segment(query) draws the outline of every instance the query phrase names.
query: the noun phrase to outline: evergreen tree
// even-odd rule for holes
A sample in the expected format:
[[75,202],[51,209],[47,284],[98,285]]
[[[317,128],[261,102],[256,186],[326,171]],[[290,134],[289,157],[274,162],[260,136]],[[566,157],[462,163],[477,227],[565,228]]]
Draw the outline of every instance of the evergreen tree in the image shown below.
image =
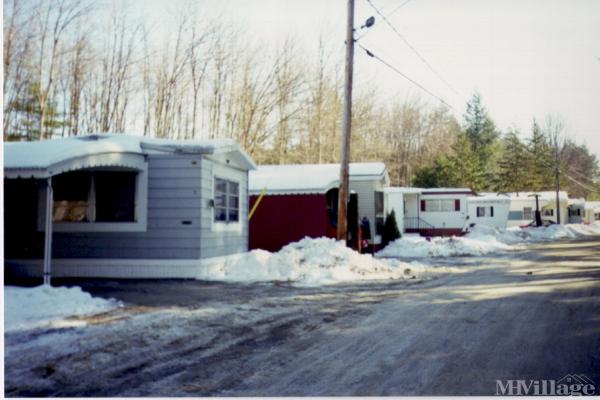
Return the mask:
[[503,147],[500,158],[498,162],[498,172],[496,176],[496,182],[495,186],[497,191],[510,192],[516,192],[528,189],[527,186],[528,171],[527,170],[530,157],[529,157],[526,146],[520,140],[516,131],[510,131],[503,139]]
[[66,122],[61,118],[62,116],[58,113],[56,103],[52,101],[48,102],[44,124],[44,135],[41,135],[40,130],[41,109],[38,98],[39,90],[39,84],[30,84],[28,90],[20,97],[14,100],[11,104],[13,111],[18,116],[17,122],[8,134],[7,140],[37,140],[43,137],[51,138],[56,130],[66,125]]
[[391,242],[395,240],[400,238],[401,236],[400,232],[398,228],[394,210],[393,210],[385,217],[384,227],[382,237],[382,243],[383,247],[387,246]]
[[452,147],[452,154],[446,157],[444,162],[446,169],[443,177],[445,181],[442,186],[451,187],[469,187],[475,191],[479,191],[485,187],[484,176],[481,166],[480,159],[473,149],[470,141],[465,134],[459,136],[457,140]]
[[416,171],[414,185],[421,187],[467,187],[477,191],[484,189],[486,187],[485,176],[481,168],[479,158],[472,148],[471,143],[465,134],[459,134],[456,142],[452,145],[450,154],[438,157],[431,166],[425,166]]
[[478,157],[483,168],[485,168],[493,152],[492,146],[498,137],[494,123],[487,113],[486,109],[483,107],[480,95],[476,92],[467,104],[467,109],[464,118],[464,130],[465,134],[472,146],[472,150]]
[[526,186],[530,191],[552,190],[554,185],[553,168],[553,162],[552,149],[547,138],[543,133],[536,121],[534,119],[532,129],[532,135],[528,143],[527,148],[529,154],[527,158],[528,160],[526,167],[527,172],[527,176],[525,180]]

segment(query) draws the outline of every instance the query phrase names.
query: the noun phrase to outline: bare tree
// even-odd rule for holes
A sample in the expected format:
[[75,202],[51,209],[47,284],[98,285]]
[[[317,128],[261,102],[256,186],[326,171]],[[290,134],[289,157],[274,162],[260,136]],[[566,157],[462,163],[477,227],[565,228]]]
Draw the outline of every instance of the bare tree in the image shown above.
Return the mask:
[[59,57],[70,49],[62,46],[67,29],[76,21],[90,11],[91,6],[85,2],[74,0],[40,0],[40,4],[34,8],[34,15],[38,36],[36,41],[37,47],[36,51],[37,55],[35,63],[36,80],[39,87],[37,94],[40,112],[39,125],[39,133],[41,138],[46,138],[45,126],[48,109],[48,103],[54,89],[56,76],[56,68],[58,64]]

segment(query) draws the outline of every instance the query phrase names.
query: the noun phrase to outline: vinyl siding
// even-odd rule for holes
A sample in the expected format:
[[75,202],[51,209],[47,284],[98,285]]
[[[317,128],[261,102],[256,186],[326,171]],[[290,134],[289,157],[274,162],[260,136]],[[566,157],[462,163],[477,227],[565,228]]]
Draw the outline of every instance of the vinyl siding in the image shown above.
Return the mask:
[[201,167],[202,157],[197,155],[148,155],[148,169],[147,232],[82,232],[74,233],[58,232],[54,233],[53,258],[116,258],[197,259],[200,255],[200,243],[201,239],[200,226],[202,219],[201,185],[202,179]]
[[359,204],[359,220],[366,216],[369,220],[372,234],[374,235],[376,227],[375,222],[375,191],[382,191],[384,187],[383,179],[380,180],[350,181],[349,186],[350,190],[357,193]]
[[[224,165],[208,159],[202,159],[201,195],[202,199],[201,222],[200,258],[223,256],[247,251],[248,247],[248,172]],[[213,211],[210,201],[213,197],[214,176],[239,183],[239,222],[226,224],[213,221]]]

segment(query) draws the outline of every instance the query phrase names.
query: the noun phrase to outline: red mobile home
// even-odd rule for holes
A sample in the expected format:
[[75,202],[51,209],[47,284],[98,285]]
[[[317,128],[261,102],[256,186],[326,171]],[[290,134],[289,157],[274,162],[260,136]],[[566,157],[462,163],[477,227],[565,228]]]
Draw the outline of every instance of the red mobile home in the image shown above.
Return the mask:
[[[309,237],[335,237],[338,201],[339,171],[339,164],[306,164],[304,165],[271,165],[259,166],[250,176],[249,191],[251,211],[257,204],[249,224],[249,248],[276,251],[288,244]],[[356,232],[359,219],[365,217],[369,218],[374,234],[376,217],[375,206],[376,190],[388,184],[388,179],[385,165],[381,163],[352,163],[350,167],[350,188],[352,193],[349,206],[349,231]],[[356,240],[356,233],[351,237]]]

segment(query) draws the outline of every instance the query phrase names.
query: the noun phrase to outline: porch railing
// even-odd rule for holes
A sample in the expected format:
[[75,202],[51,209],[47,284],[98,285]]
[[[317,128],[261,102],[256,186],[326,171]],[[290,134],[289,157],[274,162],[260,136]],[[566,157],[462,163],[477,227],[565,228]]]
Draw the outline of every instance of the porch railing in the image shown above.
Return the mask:
[[435,227],[431,224],[425,221],[418,217],[404,217],[404,229],[406,230],[423,229],[434,229]]

